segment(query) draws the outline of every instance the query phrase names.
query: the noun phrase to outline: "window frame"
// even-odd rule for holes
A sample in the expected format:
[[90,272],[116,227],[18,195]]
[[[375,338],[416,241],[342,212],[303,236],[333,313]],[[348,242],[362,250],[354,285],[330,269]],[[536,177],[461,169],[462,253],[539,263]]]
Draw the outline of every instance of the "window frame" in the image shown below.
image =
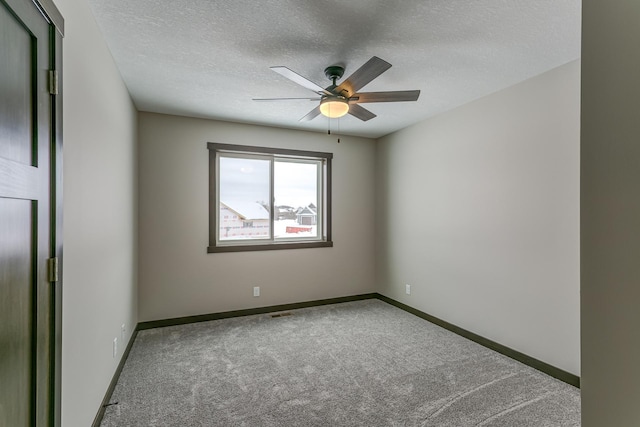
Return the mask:
[[[333,157],[332,153],[264,147],[207,142],[207,147],[209,154],[209,244],[207,248],[208,253],[235,252],[332,247],[331,221],[331,162]],[[240,240],[219,242],[217,237],[219,218],[220,203],[218,199],[218,168],[217,163],[218,153],[248,155],[269,156],[275,159],[279,157],[293,159],[321,161],[323,165],[321,169],[322,175],[318,181],[323,185],[318,187],[319,197],[322,202],[322,213],[318,212],[318,218],[322,217],[322,229],[319,233],[319,237],[307,240],[299,240],[283,239],[278,241],[273,237],[275,222],[275,218],[273,186],[273,169],[270,178],[271,203],[270,220],[270,240],[257,239],[249,243]]]

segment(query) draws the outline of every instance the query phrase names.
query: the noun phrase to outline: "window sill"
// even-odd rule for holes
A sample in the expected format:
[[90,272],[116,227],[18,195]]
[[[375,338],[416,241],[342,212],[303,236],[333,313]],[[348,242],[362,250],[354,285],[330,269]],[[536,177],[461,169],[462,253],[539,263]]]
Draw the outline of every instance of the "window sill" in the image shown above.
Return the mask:
[[318,242],[309,242],[291,243],[293,242],[279,243],[260,244],[242,245],[216,246],[209,246],[206,253],[240,252],[253,251],[275,250],[292,249],[319,248],[322,247],[333,247],[333,241],[320,241]]

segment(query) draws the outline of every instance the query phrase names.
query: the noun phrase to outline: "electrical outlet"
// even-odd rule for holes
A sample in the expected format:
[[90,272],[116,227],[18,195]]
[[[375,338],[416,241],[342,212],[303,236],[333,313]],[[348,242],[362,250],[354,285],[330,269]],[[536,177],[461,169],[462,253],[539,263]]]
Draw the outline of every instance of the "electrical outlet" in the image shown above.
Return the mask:
[[410,295],[411,293],[411,285],[409,284],[405,284],[405,291],[407,295]]
[[125,342],[126,340],[126,326],[127,325],[123,324],[121,326],[121,337],[120,337],[122,342]]
[[113,341],[113,357],[114,359],[117,355],[117,349],[118,345],[117,340],[118,342],[117,336]]
[[253,296],[255,297],[259,297],[260,295],[260,287],[257,286],[253,288]]

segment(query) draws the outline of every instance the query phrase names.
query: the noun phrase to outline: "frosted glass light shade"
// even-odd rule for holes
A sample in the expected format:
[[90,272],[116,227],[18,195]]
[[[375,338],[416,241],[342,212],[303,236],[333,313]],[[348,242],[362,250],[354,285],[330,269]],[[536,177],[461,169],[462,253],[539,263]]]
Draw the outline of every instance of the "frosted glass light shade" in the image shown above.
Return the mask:
[[349,110],[349,106],[347,100],[341,97],[334,97],[330,98],[326,98],[321,101],[320,108],[320,112],[325,116],[331,118],[338,118],[343,116],[347,114]]

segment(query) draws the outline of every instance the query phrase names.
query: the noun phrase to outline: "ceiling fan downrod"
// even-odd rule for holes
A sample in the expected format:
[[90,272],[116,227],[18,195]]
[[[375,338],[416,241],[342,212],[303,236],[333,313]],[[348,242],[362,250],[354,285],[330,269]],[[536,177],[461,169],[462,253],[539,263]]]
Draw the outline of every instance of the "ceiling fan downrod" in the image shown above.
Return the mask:
[[344,67],[335,65],[337,66],[330,66],[326,68],[325,68],[324,72],[326,77],[331,80],[334,87],[336,86],[336,80],[341,78],[344,74]]

